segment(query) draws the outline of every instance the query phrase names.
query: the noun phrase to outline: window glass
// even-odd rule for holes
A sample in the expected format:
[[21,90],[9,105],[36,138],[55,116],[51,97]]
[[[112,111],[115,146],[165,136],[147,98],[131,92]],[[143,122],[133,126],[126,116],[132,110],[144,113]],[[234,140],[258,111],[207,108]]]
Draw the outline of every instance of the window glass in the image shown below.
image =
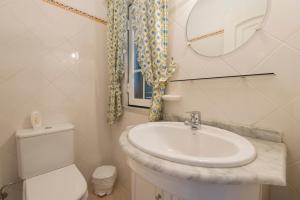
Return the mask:
[[134,45],[134,68],[135,70],[140,69],[141,69],[141,68],[138,61],[138,51],[136,45]]
[[143,80],[142,73],[140,72],[134,72],[134,98],[143,99],[144,95]]
[[152,87],[148,85],[146,81],[145,82],[145,99],[151,99],[152,97]]

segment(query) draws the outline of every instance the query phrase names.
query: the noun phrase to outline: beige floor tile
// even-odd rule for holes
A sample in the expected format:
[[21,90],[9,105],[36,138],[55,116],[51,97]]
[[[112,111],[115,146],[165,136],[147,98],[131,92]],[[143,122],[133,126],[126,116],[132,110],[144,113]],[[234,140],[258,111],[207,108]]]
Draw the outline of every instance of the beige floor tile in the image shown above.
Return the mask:
[[89,196],[88,200],[130,200],[130,193],[121,186],[117,185],[114,190],[112,194],[101,198],[93,194],[92,188],[89,192]]

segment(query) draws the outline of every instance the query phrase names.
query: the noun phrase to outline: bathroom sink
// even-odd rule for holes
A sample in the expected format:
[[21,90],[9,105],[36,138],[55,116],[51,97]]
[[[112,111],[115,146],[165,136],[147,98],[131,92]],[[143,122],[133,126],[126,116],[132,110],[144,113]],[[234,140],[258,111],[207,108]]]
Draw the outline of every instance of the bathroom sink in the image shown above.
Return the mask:
[[192,130],[191,127],[178,122],[158,122],[154,123],[148,123],[139,125],[131,129],[128,134],[128,138],[131,144],[142,151],[149,154],[166,160],[183,164],[196,166],[221,168],[242,166],[249,163],[255,159],[256,155],[256,151],[253,145],[246,139],[234,133],[221,129],[204,125],[203,124],[199,130]]

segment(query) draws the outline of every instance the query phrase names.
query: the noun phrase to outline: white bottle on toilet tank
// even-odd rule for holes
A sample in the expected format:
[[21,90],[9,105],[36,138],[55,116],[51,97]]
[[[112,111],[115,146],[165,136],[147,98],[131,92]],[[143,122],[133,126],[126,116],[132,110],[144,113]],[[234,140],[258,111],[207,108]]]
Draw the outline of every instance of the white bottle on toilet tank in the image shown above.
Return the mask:
[[30,119],[31,117],[31,124],[34,130],[35,129],[40,129],[42,126],[42,118],[41,113],[37,111],[33,111],[31,114]]

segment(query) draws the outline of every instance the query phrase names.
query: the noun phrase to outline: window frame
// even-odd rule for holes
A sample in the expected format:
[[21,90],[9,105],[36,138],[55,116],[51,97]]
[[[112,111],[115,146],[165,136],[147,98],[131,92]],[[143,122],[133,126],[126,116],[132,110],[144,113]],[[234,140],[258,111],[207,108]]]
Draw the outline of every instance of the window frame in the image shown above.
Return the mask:
[[[141,69],[135,69],[135,50],[134,37],[135,35],[133,30],[132,30],[129,24],[128,29],[128,52],[127,57],[128,61],[127,74],[127,88],[128,102],[128,106],[144,108],[150,108],[152,99],[145,99],[145,80],[143,77],[143,99],[135,98],[134,95],[134,73],[139,72],[141,72]],[[128,10],[128,15],[129,19],[128,20],[130,25],[130,7],[129,5]]]

